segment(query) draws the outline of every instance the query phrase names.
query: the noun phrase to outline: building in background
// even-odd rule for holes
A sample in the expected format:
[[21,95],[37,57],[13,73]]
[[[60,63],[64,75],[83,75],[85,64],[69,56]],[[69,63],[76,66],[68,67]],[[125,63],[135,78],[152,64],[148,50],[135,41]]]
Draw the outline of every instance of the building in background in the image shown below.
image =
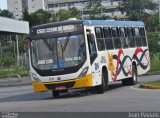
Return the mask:
[[[8,10],[13,13],[13,14],[16,19],[21,19],[23,14],[24,9],[27,9],[29,13],[32,13],[40,9],[42,9],[46,11],[49,11],[53,13],[57,13],[58,11],[62,9],[66,9],[66,10],[70,8],[75,7],[79,10],[81,11],[82,15],[87,16],[89,14],[85,9],[86,6],[89,1],[90,0],[7,0],[7,2]],[[100,14],[112,17],[118,17],[120,18],[125,16],[123,15],[122,15],[118,8],[119,4],[123,1],[121,0],[102,0],[102,4],[103,8],[100,12]]]
[[[56,13],[61,9],[66,9],[66,10],[70,8],[75,7],[79,10],[81,11],[82,15],[87,16],[89,13],[84,9],[88,3],[90,1],[88,0],[47,0],[45,4],[47,5],[46,10],[51,11],[55,13]],[[102,0],[102,3],[101,3],[103,7],[101,11],[100,12],[99,10],[100,14],[112,17],[124,17],[124,15],[122,15],[122,14],[119,10],[118,8],[119,4],[123,1],[121,0]]]
[[47,4],[46,6],[47,0],[28,0],[28,12],[31,13],[32,13],[40,9],[47,10]]
[[[26,5],[27,5],[26,2],[24,0],[7,0],[7,7],[9,11],[12,12],[15,19],[19,19],[22,18],[22,15],[23,15],[23,8],[28,8],[25,6]],[[23,3],[25,3],[25,5],[22,5]],[[22,2],[23,1],[23,2]],[[25,6],[25,7],[24,6]]]
[[42,9],[45,10],[45,6],[44,4],[46,3],[45,0],[7,0],[7,7],[10,12],[12,12],[15,19],[21,19],[23,17],[23,13],[25,9],[28,10],[29,13],[32,13],[38,10],[38,9]]

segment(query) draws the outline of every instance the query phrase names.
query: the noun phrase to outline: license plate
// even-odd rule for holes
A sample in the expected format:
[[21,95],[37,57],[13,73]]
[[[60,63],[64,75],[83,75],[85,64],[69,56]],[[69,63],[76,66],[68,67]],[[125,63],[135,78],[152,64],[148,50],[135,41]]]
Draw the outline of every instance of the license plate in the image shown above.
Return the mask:
[[65,90],[67,88],[63,86],[60,87],[56,87],[55,90]]

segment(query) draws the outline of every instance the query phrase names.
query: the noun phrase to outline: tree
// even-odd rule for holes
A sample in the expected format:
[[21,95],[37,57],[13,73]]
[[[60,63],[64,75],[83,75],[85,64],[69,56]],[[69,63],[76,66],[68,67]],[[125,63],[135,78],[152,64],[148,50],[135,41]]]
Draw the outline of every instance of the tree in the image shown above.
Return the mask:
[[26,9],[23,13],[23,20],[29,21],[31,27],[32,26],[42,24],[50,22],[51,17],[51,13],[47,11],[45,11],[41,9],[37,11],[30,14],[29,14]]
[[158,14],[156,14],[154,15],[149,17],[145,17],[143,20],[146,25],[146,30],[152,32],[154,32],[158,30],[160,31],[160,28],[158,24],[159,20],[158,18]]
[[0,16],[8,17],[9,18],[13,18],[13,13],[8,11],[9,10],[1,10],[0,8]]
[[70,15],[70,18],[74,17],[75,18],[80,19],[81,14],[79,10],[77,8],[73,7],[68,10]]
[[57,14],[57,16],[58,20],[57,18],[58,21],[67,20],[70,16],[68,10],[63,9],[59,10],[59,12]]
[[101,12],[103,8],[102,3],[101,5],[102,0],[89,0],[89,2],[86,7],[86,9],[85,7],[86,11],[90,13],[90,19],[97,19],[97,17],[100,13],[101,16]]
[[27,9],[25,9],[23,13],[23,20],[28,21],[30,21],[31,17],[30,19],[30,14],[29,14]]
[[154,3],[150,0],[123,0],[122,5],[121,3],[119,7],[120,11],[124,14],[125,12],[127,16],[128,16],[129,20],[142,20],[144,16],[145,17],[149,15],[150,14],[146,12],[150,10],[154,10],[157,9],[157,4]]
[[9,52],[5,54],[2,60],[2,61],[5,67],[6,66],[8,69],[9,71],[9,67],[14,64],[15,60],[14,62],[14,58],[12,54],[12,53]]
[[159,44],[160,40],[159,35],[159,33],[148,33],[148,41],[150,52],[151,58],[154,58],[154,55],[158,55],[156,54],[160,55],[160,50],[159,46],[160,48]]
[[71,8],[67,9],[69,10],[62,9],[57,13],[58,19],[57,18],[58,21],[67,20],[70,18],[74,18],[72,17],[79,19],[80,19],[80,12],[77,8],[73,7]]

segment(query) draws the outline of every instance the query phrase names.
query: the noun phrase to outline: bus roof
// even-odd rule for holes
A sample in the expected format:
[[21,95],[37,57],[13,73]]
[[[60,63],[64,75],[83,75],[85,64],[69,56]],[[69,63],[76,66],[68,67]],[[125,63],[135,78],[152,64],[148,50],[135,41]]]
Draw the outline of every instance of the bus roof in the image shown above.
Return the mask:
[[134,26],[144,26],[144,23],[140,21],[121,21],[107,20],[83,20],[83,24],[86,25],[101,26],[101,25],[112,26],[131,26],[129,27]]
[[131,26],[129,27],[135,26],[139,27],[140,26],[144,26],[144,23],[140,21],[122,21],[106,20],[65,20],[65,21],[50,23],[40,25],[34,26],[30,29],[44,28],[45,27],[58,26],[72,24],[79,24],[81,23],[85,26],[91,26],[89,25],[96,26],[105,26],[103,25],[108,26],[118,26],[122,27],[127,26]]

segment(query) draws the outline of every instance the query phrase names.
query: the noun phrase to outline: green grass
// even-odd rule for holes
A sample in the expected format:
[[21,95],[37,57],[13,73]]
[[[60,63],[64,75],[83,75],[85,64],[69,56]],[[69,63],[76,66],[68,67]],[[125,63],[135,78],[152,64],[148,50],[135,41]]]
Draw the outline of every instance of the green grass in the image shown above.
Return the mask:
[[160,86],[160,80],[155,80],[157,81],[144,82],[143,85],[148,86]]
[[152,59],[151,62],[151,68],[149,72],[160,72],[160,60],[158,59]]
[[24,76],[28,74],[28,70],[26,68],[22,67],[16,67],[18,68],[14,68],[7,70],[9,69],[0,69],[0,78],[2,78],[10,76],[17,75]]

